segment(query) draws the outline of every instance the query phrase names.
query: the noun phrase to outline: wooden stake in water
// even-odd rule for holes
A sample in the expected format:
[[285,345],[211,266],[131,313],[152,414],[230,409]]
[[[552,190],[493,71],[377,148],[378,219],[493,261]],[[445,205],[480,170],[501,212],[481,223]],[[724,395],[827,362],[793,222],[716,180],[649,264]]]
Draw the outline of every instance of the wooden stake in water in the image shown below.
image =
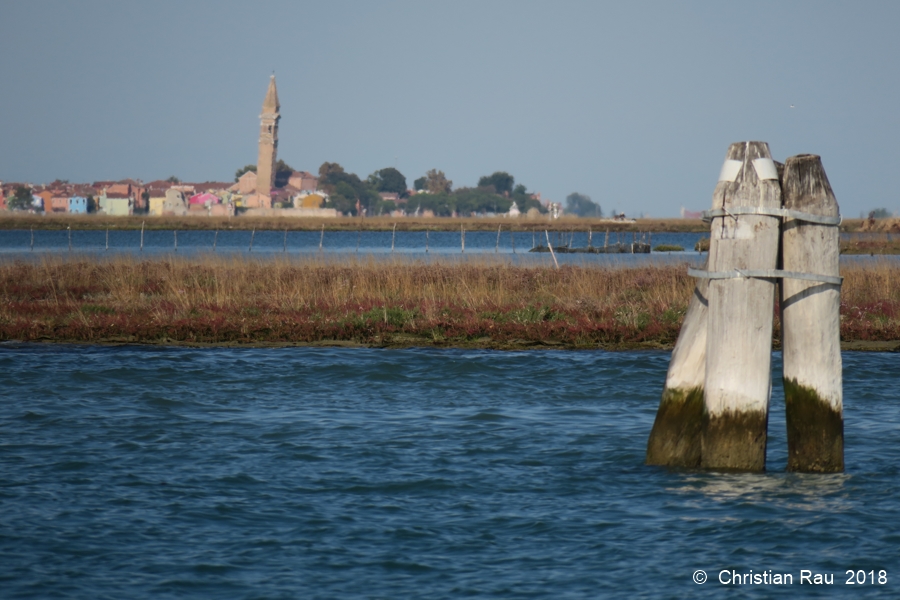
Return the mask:
[[549,234],[547,230],[545,230],[545,234],[549,250],[553,259],[556,269],[560,269],[551,243],[550,242]]
[[173,230],[174,238],[174,251],[177,252],[177,230]]
[[251,236],[249,244],[248,252],[252,252],[252,248],[255,235],[255,228],[253,228],[251,232]]
[[321,253],[323,249],[324,233],[324,225],[323,223],[321,230],[320,238],[319,251]]
[[430,230],[426,229],[426,239],[425,252],[428,253],[429,251],[429,231]]
[[536,246],[535,231],[534,227],[532,232],[533,234],[533,238],[532,248],[533,250]]
[[286,253],[286,248],[287,230],[288,232],[287,227],[284,232],[283,247],[283,253]]
[[605,250],[608,246],[609,233],[609,229],[607,229],[605,233],[604,242],[604,248]]
[[361,234],[361,225],[358,231],[357,242],[356,247],[356,251],[358,254],[360,244]]
[[461,224],[461,252],[464,253],[465,249],[465,232],[464,225]]
[[30,249],[33,253],[34,243],[34,231],[32,226],[31,231],[31,236]]
[[[781,283],[782,340],[784,368],[783,377],[788,440],[788,470],[806,472],[840,472],[844,470],[842,399],[842,361],[840,349],[840,316],[841,284],[784,278]],[[839,276],[840,231],[837,226],[786,218],[782,226],[782,258],[784,271],[833,276]],[[796,211],[829,217],[839,217],[839,207],[818,155],[800,155],[788,158],[784,166],[783,185],[784,207]]]
[[71,252],[72,248],[72,238],[71,227],[67,225],[68,235],[68,251]]
[[588,247],[591,248],[592,246],[592,230],[589,226],[588,241]]
[[670,361],[664,389],[654,424],[648,442],[645,464],[654,465],[695,468],[701,465],[701,436],[704,406],[703,399],[703,388],[706,372],[708,280],[698,279],[680,330]]
[[395,222],[393,225],[392,234],[391,253],[395,252],[394,251],[395,245],[396,223]]
[[141,233],[140,242],[140,249],[141,253],[143,251],[144,241],[144,231],[145,223],[146,222],[142,221]]
[[499,244],[501,232],[502,224],[498,226],[497,238],[496,241],[495,249],[495,253],[498,253],[499,249]]
[[108,251],[109,245],[109,228],[106,228],[105,245],[105,250]]
[[[774,302],[776,283],[774,279],[755,277],[728,277],[709,280],[706,367],[704,390],[705,415],[701,440],[701,466],[706,468],[753,471],[762,471],[765,467],[768,413],[771,385],[771,354]],[[713,198],[713,209],[724,209],[724,214],[712,218],[708,270],[714,273],[729,273],[738,270],[774,270],[777,263],[780,219],[775,216],[748,214],[730,215],[729,209],[781,209],[781,188],[768,146],[765,142],[732,143],[728,151]]]
[[216,251],[217,243],[217,238],[219,230],[217,229],[216,228],[214,238],[213,249],[214,253]]

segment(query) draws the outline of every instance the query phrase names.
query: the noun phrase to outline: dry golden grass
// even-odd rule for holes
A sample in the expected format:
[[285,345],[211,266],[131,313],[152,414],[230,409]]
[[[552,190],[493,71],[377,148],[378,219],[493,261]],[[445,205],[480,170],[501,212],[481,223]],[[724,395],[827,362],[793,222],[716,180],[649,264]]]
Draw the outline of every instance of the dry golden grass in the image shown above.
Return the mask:
[[[118,258],[107,261],[71,260],[50,257],[41,261],[0,264],[0,339],[41,339],[67,341],[167,341],[204,343],[313,342],[340,340],[371,344],[477,343],[501,347],[542,343],[587,347],[674,343],[694,284],[683,266],[654,266],[619,268],[515,266],[498,262],[433,263],[363,260],[340,264],[314,258],[301,261],[217,257],[144,260]],[[844,268],[843,309],[843,339],[900,340],[900,266],[885,262]]]

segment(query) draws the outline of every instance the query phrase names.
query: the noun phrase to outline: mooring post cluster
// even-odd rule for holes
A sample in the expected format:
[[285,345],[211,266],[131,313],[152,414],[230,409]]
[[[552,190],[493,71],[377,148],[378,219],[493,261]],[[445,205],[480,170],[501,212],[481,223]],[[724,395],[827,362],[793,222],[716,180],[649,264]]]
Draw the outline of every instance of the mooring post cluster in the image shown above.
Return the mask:
[[771,357],[775,297],[780,299],[789,460],[788,470],[811,472],[838,472],[843,470],[842,382],[839,331],[840,288],[839,263],[839,209],[818,155],[794,155],[783,166],[774,162],[765,142],[743,142],[730,145],[713,196],[712,209],[705,214],[710,222],[710,245],[706,269],[688,269],[697,282],[671,359],[660,404],[648,444],[647,464],[745,471],[765,470],[768,417],[771,392]]

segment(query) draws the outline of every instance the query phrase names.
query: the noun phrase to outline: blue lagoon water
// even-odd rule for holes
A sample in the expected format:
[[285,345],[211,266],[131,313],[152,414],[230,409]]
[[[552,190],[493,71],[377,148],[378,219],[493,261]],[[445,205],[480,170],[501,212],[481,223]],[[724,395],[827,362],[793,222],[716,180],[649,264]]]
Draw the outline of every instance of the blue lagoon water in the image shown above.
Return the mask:
[[[667,352],[400,350],[305,348],[263,349],[207,349],[1,344],[0,353],[0,598],[558,598],[719,596],[727,591],[734,597],[898,597],[900,574],[900,378],[895,354],[845,353],[846,474],[824,475],[785,474],[786,449],[778,354],[770,422],[769,473],[733,474],[670,470],[642,465],[669,358]],[[716,579],[722,570],[793,573],[794,586],[749,585],[727,589]],[[847,569],[887,572],[887,584],[845,586]],[[834,586],[799,586],[800,569],[834,574]],[[710,574],[703,586],[691,580],[697,568]]]

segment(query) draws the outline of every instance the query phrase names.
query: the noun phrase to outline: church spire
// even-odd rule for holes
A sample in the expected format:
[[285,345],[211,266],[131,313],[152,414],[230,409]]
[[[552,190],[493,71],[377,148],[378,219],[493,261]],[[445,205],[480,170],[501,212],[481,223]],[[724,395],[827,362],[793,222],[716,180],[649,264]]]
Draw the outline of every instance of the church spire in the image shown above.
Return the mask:
[[268,88],[263,104],[263,113],[278,113],[280,107],[274,73],[270,78],[270,82]]

